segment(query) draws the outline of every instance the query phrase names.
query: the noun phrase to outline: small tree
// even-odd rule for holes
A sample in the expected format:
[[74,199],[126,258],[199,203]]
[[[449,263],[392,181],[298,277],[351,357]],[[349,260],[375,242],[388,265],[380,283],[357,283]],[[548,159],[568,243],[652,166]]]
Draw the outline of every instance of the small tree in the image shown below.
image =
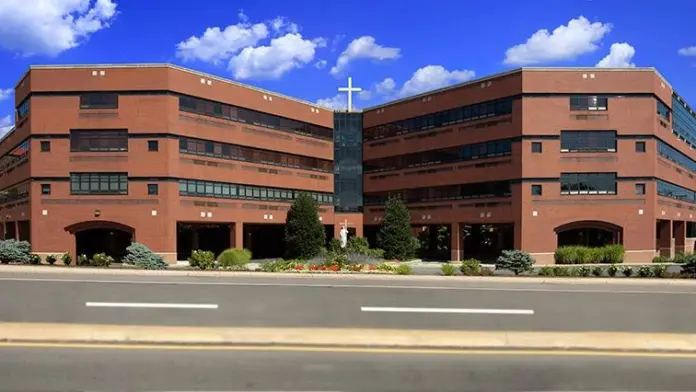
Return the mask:
[[325,231],[323,225],[319,219],[318,206],[315,200],[307,193],[301,192],[294,201],[287,214],[285,229],[285,234],[286,254],[288,258],[305,259],[310,259],[318,255],[324,247],[325,241]]
[[405,260],[414,257],[419,242],[412,234],[411,229],[410,216],[407,208],[403,202],[397,198],[390,197],[387,201],[385,207],[385,212],[381,224],[378,241],[386,259],[394,259]]

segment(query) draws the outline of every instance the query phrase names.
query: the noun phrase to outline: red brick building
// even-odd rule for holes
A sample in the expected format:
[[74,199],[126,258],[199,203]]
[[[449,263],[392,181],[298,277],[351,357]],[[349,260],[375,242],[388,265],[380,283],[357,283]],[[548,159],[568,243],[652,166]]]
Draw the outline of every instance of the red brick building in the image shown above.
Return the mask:
[[4,237],[30,240],[35,253],[121,253],[129,240],[141,241],[171,262],[186,258],[191,249],[251,248],[257,257],[276,257],[288,205],[299,191],[309,191],[321,205],[321,217],[330,236],[345,221],[355,234],[373,238],[387,197],[397,195],[409,203],[415,232],[432,232],[451,258],[494,256],[501,249],[520,248],[533,254],[539,263],[551,263],[557,245],[621,243],[627,248],[627,262],[649,260],[658,252],[668,254],[690,248],[696,204],[696,116],[655,69],[520,69],[352,113],[334,112],[306,102],[171,65],[139,65],[33,66],[16,85],[16,128],[0,142],[0,215]]

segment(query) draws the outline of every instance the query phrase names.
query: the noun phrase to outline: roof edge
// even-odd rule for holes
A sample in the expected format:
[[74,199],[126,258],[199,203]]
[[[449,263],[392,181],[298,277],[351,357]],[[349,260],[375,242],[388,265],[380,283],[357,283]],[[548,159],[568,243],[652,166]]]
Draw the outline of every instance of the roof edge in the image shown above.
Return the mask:
[[655,67],[612,68],[582,67],[522,67],[514,69],[484,76],[467,81],[452,85],[424,92],[416,95],[398,99],[362,109],[366,112],[421,98],[431,95],[453,90],[478,83],[486,80],[528,71],[536,72],[553,71],[561,71],[576,72],[581,71],[624,72],[653,72],[667,85],[673,90],[671,85]]
[[216,81],[233,85],[239,87],[278,97],[313,107],[316,109],[321,109],[332,113],[332,110],[320,105],[311,102],[257,87],[228,79],[218,76],[184,67],[170,63],[125,63],[121,64],[76,64],[54,65],[47,64],[45,65],[31,65],[28,70],[23,73],[19,80],[15,85],[15,89],[28,74],[31,70],[52,69],[78,69],[101,68],[168,68],[177,70],[199,76],[208,78]]

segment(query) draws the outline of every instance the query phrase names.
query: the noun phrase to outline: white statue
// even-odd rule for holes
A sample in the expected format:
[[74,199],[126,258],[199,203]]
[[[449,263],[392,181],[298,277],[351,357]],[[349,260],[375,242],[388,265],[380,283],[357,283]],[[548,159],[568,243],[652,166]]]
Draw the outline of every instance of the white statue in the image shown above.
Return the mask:
[[347,242],[348,232],[345,226],[342,226],[339,235],[339,239],[341,248],[345,248],[347,246]]

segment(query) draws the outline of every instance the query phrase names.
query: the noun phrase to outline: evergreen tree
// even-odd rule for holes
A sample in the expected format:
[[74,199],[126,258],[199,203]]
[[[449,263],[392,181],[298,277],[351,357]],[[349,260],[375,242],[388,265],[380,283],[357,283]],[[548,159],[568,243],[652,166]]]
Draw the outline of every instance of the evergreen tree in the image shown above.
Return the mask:
[[406,260],[414,257],[416,251],[418,240],[412,235],[409,211],[403,202],[397,198],[390,197],[386,203],[384,216],[382,220],[379,235],[379,240],[380,248],[384,250],[386,259],[391,259]]
[[325,244],[325,232],[324,227],[319,219],[317,202],[308,194],[302,191],[298,195],[290,208],[287,214],[285,229],[285,234],[286,256],[290,258],[305,259],[309,259],[318,255]]

